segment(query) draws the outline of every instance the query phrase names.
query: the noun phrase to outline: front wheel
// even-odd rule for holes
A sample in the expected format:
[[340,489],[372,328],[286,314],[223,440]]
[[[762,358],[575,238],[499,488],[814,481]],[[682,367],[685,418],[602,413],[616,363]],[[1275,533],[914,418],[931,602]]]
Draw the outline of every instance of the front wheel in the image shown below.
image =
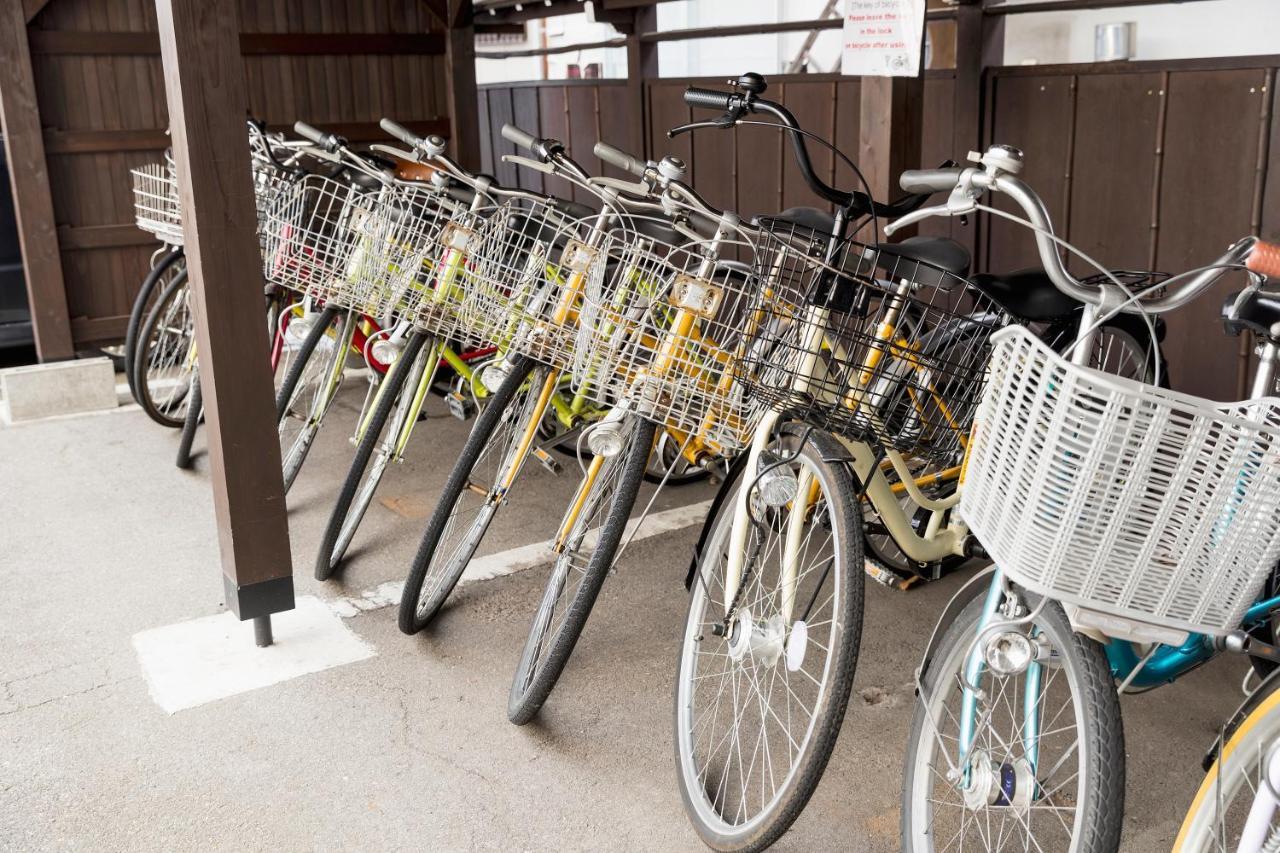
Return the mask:
[[556,544],[557,556],[521,655],[509,694],[508,719],[520,726],[532,720],[553,690],[570,657],[606,577],[614,563],[627,524],[638,495],[656,431],[656,423],[633,415],[624,416],[624,450],[611,457],[594,457],[564,519]]
[[[942,634],[922,675],[907,751],[901,815],[903,849],[915,853],[927,851],[1024,849],[1108,853],[1119,848],[1125,789],[1125,758],[1119,702],[1102,645],[1073,631],[1060,604],[1030,599],[1013,588],[988,588],[979,583],[974,596]],[[985,662],[1003,660],[1004,676]],[[1036,614],[1029,625],[1025,621],[1028,612]]]
[[1228,727],[1225,742],[1203,780],[1185,817],[1173,849],[1178,853],[1223,853],[1280,849],[1280,814],[1276,794],[1280,786],[1280,681],[1273,677],[1258,688]]
[[[681,793],[687,815],[704,843],[719,851],[760,851],[777,841],[799,817],[821,779],[837,739],[848,702],[859,650],[864,590],[862,526],[851,475],[841,463],[824,461],[841,455],[838,445],[826,435],[784,429],[774,449],[781,460],[765,469],[791,476],[796,487],[792,499],[763,500],[760,477],[748,467],[732,483],[734,490],[719,506],[697,558],[678,665],[674,713],[676,762]],[[737,552],[744,566],[736,586],[728,578],[736,514],[746,498],[745,536]]]
[[[323,581],[331,577],[341,563],[370,504],[386,468],[394,458],[426,366],[422,356],[427,338],[423,333],[414,333],[408,339],[403,351],[378,388],[373,408],[366,422],[354,457],[323,534],[314,569],[315,579]],[[428,351],[431,358],[435,351],[434,345]]]

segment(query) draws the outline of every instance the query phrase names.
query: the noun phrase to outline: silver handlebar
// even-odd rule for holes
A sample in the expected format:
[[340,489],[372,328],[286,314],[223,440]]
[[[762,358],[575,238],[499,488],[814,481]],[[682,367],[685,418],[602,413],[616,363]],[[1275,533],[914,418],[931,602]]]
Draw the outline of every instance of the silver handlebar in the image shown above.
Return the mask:
[[[1243,264],[1257,238],[1247,237],[1233,244],[1223,256],[1161,297],[1134,300],[1132,293],[1111,283],[1095,286],[1085,285],[1068,271],[1062,259],[1049,215],[1043,202],[1031,187],[1008,171],[997,168],[988,171],[982,165],[957,172],[951,194],[945,204],[922,208],[906,215],[885,226],[886,235],[931,216],[952,216],[970,214],[980,209],[978,198],[986,191],[998,192],[1007,196],[1020,207],[1034,230],[1037,248],[1046,273],[1055,286],[1065,294],[1104,311],[1118,310],[1128,313],[1163,313],[1183,306],[1202,293],[1226,272],[1220,267]],[[944,176],[942,169],[929,172],[905,172],[901,182],[914,186],[924,180],[936,180]]]

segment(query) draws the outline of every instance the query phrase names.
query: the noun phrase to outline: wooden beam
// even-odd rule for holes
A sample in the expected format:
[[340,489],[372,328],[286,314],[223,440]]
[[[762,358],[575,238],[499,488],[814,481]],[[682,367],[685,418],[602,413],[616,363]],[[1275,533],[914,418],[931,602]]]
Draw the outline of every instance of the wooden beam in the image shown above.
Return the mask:
[[0,127],[3,131],[33,330],[38,356],[43,361],[73,357],[74,352],[43,137],[29,47],[25,11],[20,3],[0,3],[0,92]]
[[446,81],[448,109],[452,132],[450,142],[454,156],[463,167],[476,172],[481,168],[481,149],[478,99],[475,64],[475,32],[468,4],[457,9],[457,18],[446,32]]
[[504,51],[476,51],[476,58],[483,59],[500,59],[543,56],[585,50],[603,48],[622,48],[628,45],[629,37],[616,37],[610,39],[593,42],[569,44],[539,48]]
[[161,150],[169,146],[171,140],[164,129],[109,130],[99,131],[64,131],[51,129],[44,132],[44,141],[47,152],[51,154],[80,154],[131,151]]
[[627,37],[627,71],[628,103],[634,117],[631,140],[631,153],[644,158],[649,157],[647,128],[649,119],[647,114],[645,94],[646,80],[659,78],[659,51],[655,44],[642,42],[639,37],[642,31],[656,29],[656,10],[652,7],[634,9],[633,22]]
[[[154,236],[137,228],[134,223],[111,225],[83,226],[72,227],[61,225],[58,229],[58,241],[62,251],[101,249],[149,245],[160,246]],[[73,319],[73,336],[75,332]]]
[[243,65],[239,49],[237,0],[156,0],[165,83],[184,221],[186,261],[192,287],[200,377],[206,416],[211,476],[227,606],[242,619],[261,618],[294,607],[292,568],[267,335],[263,327],[262,276],[248,144],[243,124],[247,103]]
[[[444,37],[439,33],[414,34],[371,33],[245,33],[240,36],[241,55],[441,55],[445,51]],[[156,33],[140,32],[105,32],[46,30],[31,31],[30,41],[32,53],[52,55],[158,55],[161,51]]]
[[[642,33],[640,37],[642,41],[648,43],[754,35],[839,29],[843,26],[843,17],[762,23],[713,27],[706,27],[661,31],[650,31]],[[956,9],[927,9],[926,20],[947,20],[955,17]]]
[[31,23],[34,19],[48,4],[51,0],[23,0],[22,4],[25,16],[26,23]]

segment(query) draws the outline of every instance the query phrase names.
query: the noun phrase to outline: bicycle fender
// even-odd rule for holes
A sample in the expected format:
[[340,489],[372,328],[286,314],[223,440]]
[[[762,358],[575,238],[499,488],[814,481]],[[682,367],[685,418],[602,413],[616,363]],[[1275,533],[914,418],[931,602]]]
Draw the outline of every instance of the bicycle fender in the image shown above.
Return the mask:
[[750,454],[744,450],[733,459],[723,481],[717,491],[701,529],[698,540],[694,547],[691,560],[684,583],[685,589],[691,592],[701,554],[715,519],[724,502],[731,496],[733,489],[742,473]]
[[921,681],[937,649],[937,645],[946,630],[972,599],[972,593],[979,587],[989,583],[996,567],[992,564],[975,574],[953,595],[937,621],[931,635],[917,673]]

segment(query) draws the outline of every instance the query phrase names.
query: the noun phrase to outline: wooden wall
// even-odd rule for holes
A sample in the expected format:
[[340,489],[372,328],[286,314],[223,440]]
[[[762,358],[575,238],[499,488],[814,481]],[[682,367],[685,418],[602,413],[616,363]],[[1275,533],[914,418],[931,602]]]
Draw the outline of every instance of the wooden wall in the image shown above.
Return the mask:
[[[984,141],[1013,144],[1026,152],[1025,179],[1043,196],[1059,233],[1110,268],[1184,270],[1213,260],[1234,240],[1252,233],[1280,239],[1280,112],[1275,85],[1280,56],[1043,67],[990,68],[986,78]],[[722,87],[723,80],[658,79],[645,81],[645,156],[679,155],[689,163],[692,182],[709,201],[745,215],[774,212],[795,205],[823,206],[803,183],[782,134],[770,129],[743,127],[736,132],[702,131],[669,141],[665,130],[692,119],[680,96],[687,84]],[[575,81],[571,83],[496,85],[482,89],[481,134],[490,140],[484,163],[504,181],[530,179],[506,165],[494,165],[494,154],[512,150],[497,134],[504,120],[563,139],[586,164],[597,165],[588,152],[598,137],[625,146],[636,110],[627,110],[622,81]],[[1242,285],[1235,275],[1188,308],[1169,316],[1166,344],[1174,387],[1219,399],[1242,394],[1251,368],[1247,343],[1224,338],[1217,317],[1225,293]],[[859,80],[835,75],[771,76],[769,96],[789,106],[805,128],[831,141],[845,153],[857,151]],[[954,72],[931,70],[926,78],[922,166],[966,157],[953,141]],[[983,216],[968,226],[978,232],[976,269],[1008,272],[1036,264],[1030,232],[1003,220]],[[856,186],[850,170],[830,153],[810,145],[815,166],[839,187]],[[973,239],[956,221],[932,220],[921,232]]]
[[[152,0],[51,0],[29,25],[29,36],[73,333],[77,346],[121,338],[129,309],[157,243],[134,227],[129,168],[158,160],[167,144],[165,94]],[[286,126],[299,119],[357,137],[380,138],[374,123],[385,115],[406,123],[430,121],[432,131],[447,133],[442,36],[422,0],[241,0],[242,41],[250,112],[273,125]]]

